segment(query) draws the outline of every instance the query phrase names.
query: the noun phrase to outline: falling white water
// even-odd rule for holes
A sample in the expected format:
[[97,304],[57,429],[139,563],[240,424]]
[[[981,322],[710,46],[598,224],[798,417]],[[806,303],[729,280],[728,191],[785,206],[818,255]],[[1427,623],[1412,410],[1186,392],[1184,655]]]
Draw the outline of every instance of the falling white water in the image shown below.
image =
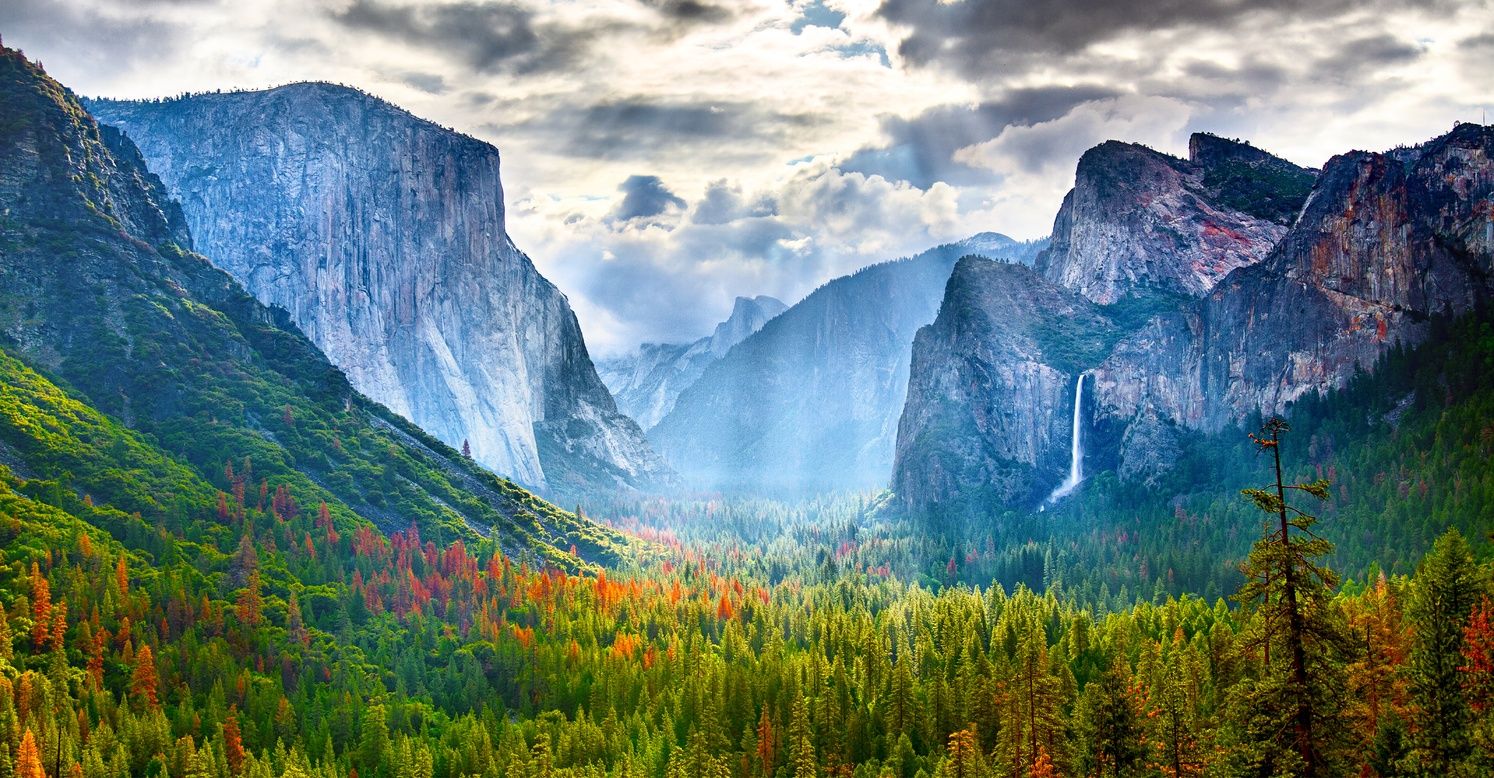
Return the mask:
[[1082,461],[1081,416],[1083,383],[1085,374],[1080,373],[1076,382],[1072,423],[1071,452],[1071,462],[1068,476],[1054,491],[1048,498],[1048,502],[1054,502],[1070,494],[1083,480]]

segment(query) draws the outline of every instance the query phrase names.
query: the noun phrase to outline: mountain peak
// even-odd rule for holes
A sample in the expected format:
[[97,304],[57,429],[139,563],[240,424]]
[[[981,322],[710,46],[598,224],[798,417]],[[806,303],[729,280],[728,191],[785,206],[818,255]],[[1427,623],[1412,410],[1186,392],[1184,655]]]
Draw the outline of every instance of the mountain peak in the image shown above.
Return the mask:
[[1184,166],[1185,161],[1142,144],[1115,140],[1107,140],[1085,151],[1081,156],[1077,165],[1078,175],[1103,170],[1129,169],[1140,167],[1166,167],[1176,170]]
[[1265,162],[1269,161],[1280,162],[1279,158],[1253,146],[1247,141],[1232,139],[1205,132],[1196,132],[1189,137],[1189,161],[1196,165],[1207,167],[1222,161],[1231,160],[1249,163]]
[[733,310],[729,318],[717,326],[711,338],[710,347],[712,353],[718,358],[722,356],[734,346],[763,327],[771,319],[786,310],[787,306],[781,301],[770,296],[762,295],[751,298],[740,296],[735,298]]

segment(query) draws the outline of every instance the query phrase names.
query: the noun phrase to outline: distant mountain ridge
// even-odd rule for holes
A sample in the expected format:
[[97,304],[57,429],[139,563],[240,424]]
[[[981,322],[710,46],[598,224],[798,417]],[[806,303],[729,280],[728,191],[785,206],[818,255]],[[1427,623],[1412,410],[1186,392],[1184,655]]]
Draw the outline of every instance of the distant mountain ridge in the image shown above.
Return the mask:
[[1023,243],[992,233],[983,233],[965,241],[937,247],[914,257],[873,265],[826,283],[775,318],[706,369],[651,431],[650,438],[673,466],[695,487],[736,491],[799,492],[883,487],[892,464],[897,422],[907,389],[908,363],[915,331],[933,320],[950,273],[959,257],[974,253],[1026,264],[1043,242]]
[[354,386],[454,447],[470,446],[473,457],[497,472],[551,493],[574,494],[604,489],[652,488],[673,478],[632,420],[621,414],[594,370],[576,320],[564,295],[542,276],[507,236],[497,148],[435,125],[361,92],[324,83],[303,83],[262,91],[196,95],[180,99],[142,102],[99,100],[88,103],[101,120],[125,130],[177,199],[201,249],[266,304],[280,306],[348,374]]
[[643,343],[635,353],[597,362],[598,373],[613,394],[621,411],[634,419],[646,432],[672,409],[678,394],[697,380],[709,364],[723,357],[732,347],[760,329],[772,318],[788,308],[785,304],[773,297],[763,295],[752,298],[736,297],[731,315],[717,326],[711,335],[687,344]]

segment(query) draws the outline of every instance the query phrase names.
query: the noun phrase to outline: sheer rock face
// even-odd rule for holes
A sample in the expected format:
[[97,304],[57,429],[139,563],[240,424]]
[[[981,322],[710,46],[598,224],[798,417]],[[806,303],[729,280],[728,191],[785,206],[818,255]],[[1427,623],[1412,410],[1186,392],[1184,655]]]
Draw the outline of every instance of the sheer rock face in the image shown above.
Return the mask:
[[[1331,159],[1293,217],[1295,169],[1255,149],[1209,137],[1195,138],[1191,163],[1171,162],[1143,149],[1105,143],[1106,155],[1134,160],[1131,170],[1111,191],[1169,193],[1201,203],[1229,202],[1236,217],[1280,238],[1262,260],[1238,267],[1215,283],[1193,275],[1194,286],[1160,286],[1198,296],[1137,319],[1125,296],[1157,288],[1156,279],[1186,280],[1187,276],[1154,274],[1157,268],[1193,267],[1178,260],[1203,249],[1193,242],[1173,254],[1128,250],[1106,256],[1091,275],[1056,272],[1055,256],[1072,248],[1075,233],[1112,235],[1115,247],[1151,247],[1158,220],[1094,216],[1101,224],[1080,230],[1082,180],[1056,224],[1054,247],[1037,262],[1043,275],[1092,299],[1122,299],[1122,304],[1097,307],[1114,337],[1104,349],[1034,349],[1010,333],[1019,325],[1032,326],[1028,309],[1055,306],[1037,280],[972,273],[985,288],[1029,286],[1025,290],[975,295],[952,281],[938,321],[915,342],[910,392],[898,443],[897,491],[910,508],[922,511],[974,497],[1009,505],[1031,504],[1043,489],[1019,487],[1023,477],[1045,487],[1057,482],[1068,446],[1067,423],[1075,371],[1090,370],[1084,412],[1086,458],[1129,481],[1153,482],[1171,466],[1184,433],[1237,425],[1254,415],[1283,413],[1303,394],[1338,387],[1396,343],[1414,344],[1425,337],[1432,316],[1487,308],[1494,293],[1494,128],[1465,125],[1421,146],[1385,154],[1354,152]],[[1173,212],[1178,235],[1201,235],[1198,224],[1219,224],[1216,207]],[[1120,210],[1165,197],[1121,199]],[[1081,165],[1081,180],[1097,157],[1093,150]],[[1067,368],[1054,355],[1068,354]]]
[[198,248],[267,304],[282,307],[361,391],[456,447],[469,442],[474,458],[496,471],[553,493],[581,492],[600,487],[648,486],[669,476],[634,422],[619,413],[594,369],[568,301],[506,236],[498,151],[486,143],[446,130],[354,90],[323,84],[300,84],[259,92],[205,95],[160,102],[95,102],[90,105],[101,120],[125,130],[182,204]]
[[732,347],[760,329],[769,321],[788,307],[770,295],[752,298],[737,297],[730,317],[716,326],[712,335],[687,344],[644,343],[633,354],[597,362],[598,373],[614,394],[619,410],[636,420],[644,430],[649,430],[672,409],[679,394],[699,378],[707,366],[725,356]]
[[[1128,427],[1131,419],[1149,411],[1177,425],[1212,430],[1237,423],[1255,413],[1278,414],[1304,394],[1342,386],[1357,368],[1368,369],[1395,342],[1411,345],[1425,337],[1429,318],[1440,313],[1466,313],[1489,304],[1494,286],[1494,128],[1463,124],[1447,135],[1415,148],[1384,154],[1354,152],[1333,158],[1327,165],[1295,225],[1264,262],[1230,275],[1188,315],[1155,322],[1119,347],[1097,372],[1097,421]],[[1155,472],[1167,462],[1132,464],[1135,473]]]
[[1115,340],[1115,327],[1100,307],[1084,297],[1050,283],[1026,267],[968,257],[955,267],[936,321],[919,330],[913,346],[909,394],[898,428],[893,488],[907,507],[916,510],[963,499],[1011,504],[1036,502],[1062,480],[1068,470],[1075,383],[1085,366],[1094,363]]
[[698,380],[680,394],[673,408],[649,433],[667,460],[698,486],[737,491],[797,492],[885,487],[892,466],[898,421],[908,389],[908,365],[917,328],[933,321],[952,268],[960,257],[972,253],[1024,263],[1041,244],[1022,244],[1000,235],[984,234],[909,258],[875,265],[825,284],[772,320],[706,369]]
[[1286,231],[1279,213],[1295,213],[1312,182],[1312,173],[1248,146],[1205,135],[1195,135],[1190,143],[1191,160],[1181,160],[1138,145],[1109,141],[1086,152],[1078,163],[1074,187],[1065,198],[1054,224],[1052,245],[1037,257],[1036,268],[1050,281],[1075,290],[1098,303],[1109,304],[1130,296],[1159,291],[1201,297],[1231,271],[1259,262]]

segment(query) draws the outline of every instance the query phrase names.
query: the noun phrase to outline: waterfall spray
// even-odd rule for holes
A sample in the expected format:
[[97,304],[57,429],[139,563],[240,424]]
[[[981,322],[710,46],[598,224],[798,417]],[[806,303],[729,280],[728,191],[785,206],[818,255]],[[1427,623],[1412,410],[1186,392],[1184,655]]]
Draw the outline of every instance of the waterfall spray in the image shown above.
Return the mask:
[[1081,417],[1083,385],[1085,374],[1081,372],[1076,380],[1071,438],[1071,461],[1068,476],[1054,491],[1048,498],[1048,502],[1054,502],[1070,494],[1083,481],[1083,457],[1081,431]]

